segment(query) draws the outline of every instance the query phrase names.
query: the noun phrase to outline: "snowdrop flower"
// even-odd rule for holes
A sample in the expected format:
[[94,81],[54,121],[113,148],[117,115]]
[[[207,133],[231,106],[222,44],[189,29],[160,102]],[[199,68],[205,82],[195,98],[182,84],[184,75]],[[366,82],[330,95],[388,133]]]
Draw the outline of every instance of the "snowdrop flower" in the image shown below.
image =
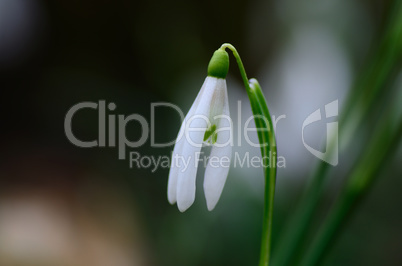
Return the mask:
[[171,204],[177,203],[179,209],[182,213],[189,208],[193,203],[195,199],[197,166],[200,161],[203,162],[204,158],[200,158],[200,151],[203,145],[212,145],[211,151],[205,171],[204,184],[204,191],[208,210],[213,210],[221,195],[228,173],[230,165],[232,150],[232,122],[230,118],[226,82],[225,78],[228,72],[229,64],[229,59],[228,55],[224,49],[220,49],[214,52],[208,67],[208,74],[197,97],[182,124],[175,145],[173,152],[168,184],[168,199]]

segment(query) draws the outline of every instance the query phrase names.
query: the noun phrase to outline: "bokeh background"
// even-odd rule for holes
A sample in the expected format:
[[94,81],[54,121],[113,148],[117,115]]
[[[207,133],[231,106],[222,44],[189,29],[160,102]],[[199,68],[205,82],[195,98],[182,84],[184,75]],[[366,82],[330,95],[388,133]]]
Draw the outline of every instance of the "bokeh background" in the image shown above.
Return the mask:
[[[202,189],[203,168],[199,169],[197,195],[194,205],[183,214],[166,201],[168,168],[158,170],[130,168],[127,160],[118,160],[117,147],[79,148],[69,142],[64,131],[64,117],[73,105],[83,101],[115,103],[117,108],[107,114],[139,114],[150,120],[151,103],[166,102],[176,104],[185,112],[189,109],[206,75],[206,67],[213,52],[224,42],[231,42],[240,53],[249,76],[259,79],[273,116],[287,116],[277,123],[278,155],[285,157],[286,167],[278,169],[273,249],[287,220],[293,212],[302,191],[318,160],[303,145],[301,135],[302,123],[309,114],[333,100],[339,100],[339,108],[381,37],[391,8],[391,1],[378,0],[274,1],[201,1],[57,0],[0,0],[0,108],[1,118],[0,203],[0,265],[126,266],[141,265],[256,265],[258,261],[263,205],[263,176],[261,168],[232,168],[219,203],[213,212],[207,211]],[[382,172],[381,176],[344,229],[323,265],[399,265],[402,260],[402,193],[401,147]],[[320,210],[323,216],[351,166],[372,132],[375,123],[369,119],[360,128],[355,142],[341,155]],[[251,111],[236,65],[232,56],[227,84],[235,126],[243,126]],[[158,142],[174,140],[180,125],[180,119],[174,111],[163,109],[156,112],[155,135]],[[78,112],[72,124],[75,135],[84,140],[95,140],[98,135],[98,119],[96,110]],[[323,120],[306,129],[306,142],[315,149],[324,150],[327,121]],[[144,146],[129,150],[148,156],[169,156],[173,147],[153,148],[148,140]],[[388,102],[402,87],[401,74],[390,83],[381,102]],[[234,151],[242,154],[259,155],[259,149],[246,145],[243,140],[242,146],[235,143]],[[142,130],[137,123],[127,125],[127,136],[133,140],[138,139]],[[243,108],[239,116],[238,101]]]

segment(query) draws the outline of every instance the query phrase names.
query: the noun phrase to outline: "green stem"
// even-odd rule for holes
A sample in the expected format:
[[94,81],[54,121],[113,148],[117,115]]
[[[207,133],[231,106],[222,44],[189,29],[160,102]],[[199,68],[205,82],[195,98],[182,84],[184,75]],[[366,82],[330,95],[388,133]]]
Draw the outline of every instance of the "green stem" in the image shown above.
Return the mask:
[[[250,79],[250,86],[252,90],[252,94],[254,94],[260,108],[255,107],[253,111],[256,124],[256,128],[263,129],[268,129],[268,131],[258,131],[258,135],[261,146],[261,153],[263,158],[269,158],[269,164],[264,163],[265,187],[264,202],[263,227],[261,245],[260,262],[260,266],[268,266],[270,261],[272,226],[274,202],[276,178],[276,170],[277,152],[275,136],[270,114],[269,113],[264,96],[256,79]],[[250,97],[250,102],[253,100]]]
[[260,260],[259,266],[268,266],[270,261],[271,248],[273,212],[275,191],[276,175],[276,165],[277,153],[276,142],[273,124],[271,118],[265,99],[258,81],[254,79],[248,80],[244,67],[239,54],[233,45],[226,43],[221,46],[221,49],[230,49],[236,59],[250,102],[256,125],[263,161],[265,181],[264,201],[263,222],[261,246]]
[[243,80],[244,85],[247,91],[248,94],[249,92],[251,89],[249,85],[249,80],[248,80],[246,72],[239,54],[234,46],[228,43],[224,43],[220,48],[220,49],[224,50],[227,48],[231,50],[237,62],[241,76]]

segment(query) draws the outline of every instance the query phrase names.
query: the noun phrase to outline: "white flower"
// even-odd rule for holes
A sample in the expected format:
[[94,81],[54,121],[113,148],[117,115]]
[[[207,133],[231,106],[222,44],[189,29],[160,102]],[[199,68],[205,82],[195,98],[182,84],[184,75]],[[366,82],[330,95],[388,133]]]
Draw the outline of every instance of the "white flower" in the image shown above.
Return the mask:
[[176,143],[173,152],[168,184],[168,199],[171,204],[177,203],[179,209],[182,213],[189,208],[193,203],[195,199],[197,166],[199,162],[200,151],[203,143],[212,145],[211,153],[206,167],[204,181],[204,189],[208,210],[212,210],[218,202],[221,194],[229,171],[232,149],[232,123],[230,118],[226,82],[225,78],[228,70],[228,58],[226,52],[219,50],[214,55],[209,65],[208,71],[208,75],[197,97],[190,110],[186,116],[180,129]]

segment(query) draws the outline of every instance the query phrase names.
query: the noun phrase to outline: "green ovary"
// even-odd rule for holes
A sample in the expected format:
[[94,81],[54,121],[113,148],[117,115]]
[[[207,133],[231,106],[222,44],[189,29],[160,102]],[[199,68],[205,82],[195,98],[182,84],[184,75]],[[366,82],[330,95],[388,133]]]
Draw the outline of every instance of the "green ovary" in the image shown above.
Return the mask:
[[216,126],[214,123],[212,126],[207,129],[204,136],[204,140],[203,140],[204,142],[210,139],[211,144],[215,144],[217,140]]

